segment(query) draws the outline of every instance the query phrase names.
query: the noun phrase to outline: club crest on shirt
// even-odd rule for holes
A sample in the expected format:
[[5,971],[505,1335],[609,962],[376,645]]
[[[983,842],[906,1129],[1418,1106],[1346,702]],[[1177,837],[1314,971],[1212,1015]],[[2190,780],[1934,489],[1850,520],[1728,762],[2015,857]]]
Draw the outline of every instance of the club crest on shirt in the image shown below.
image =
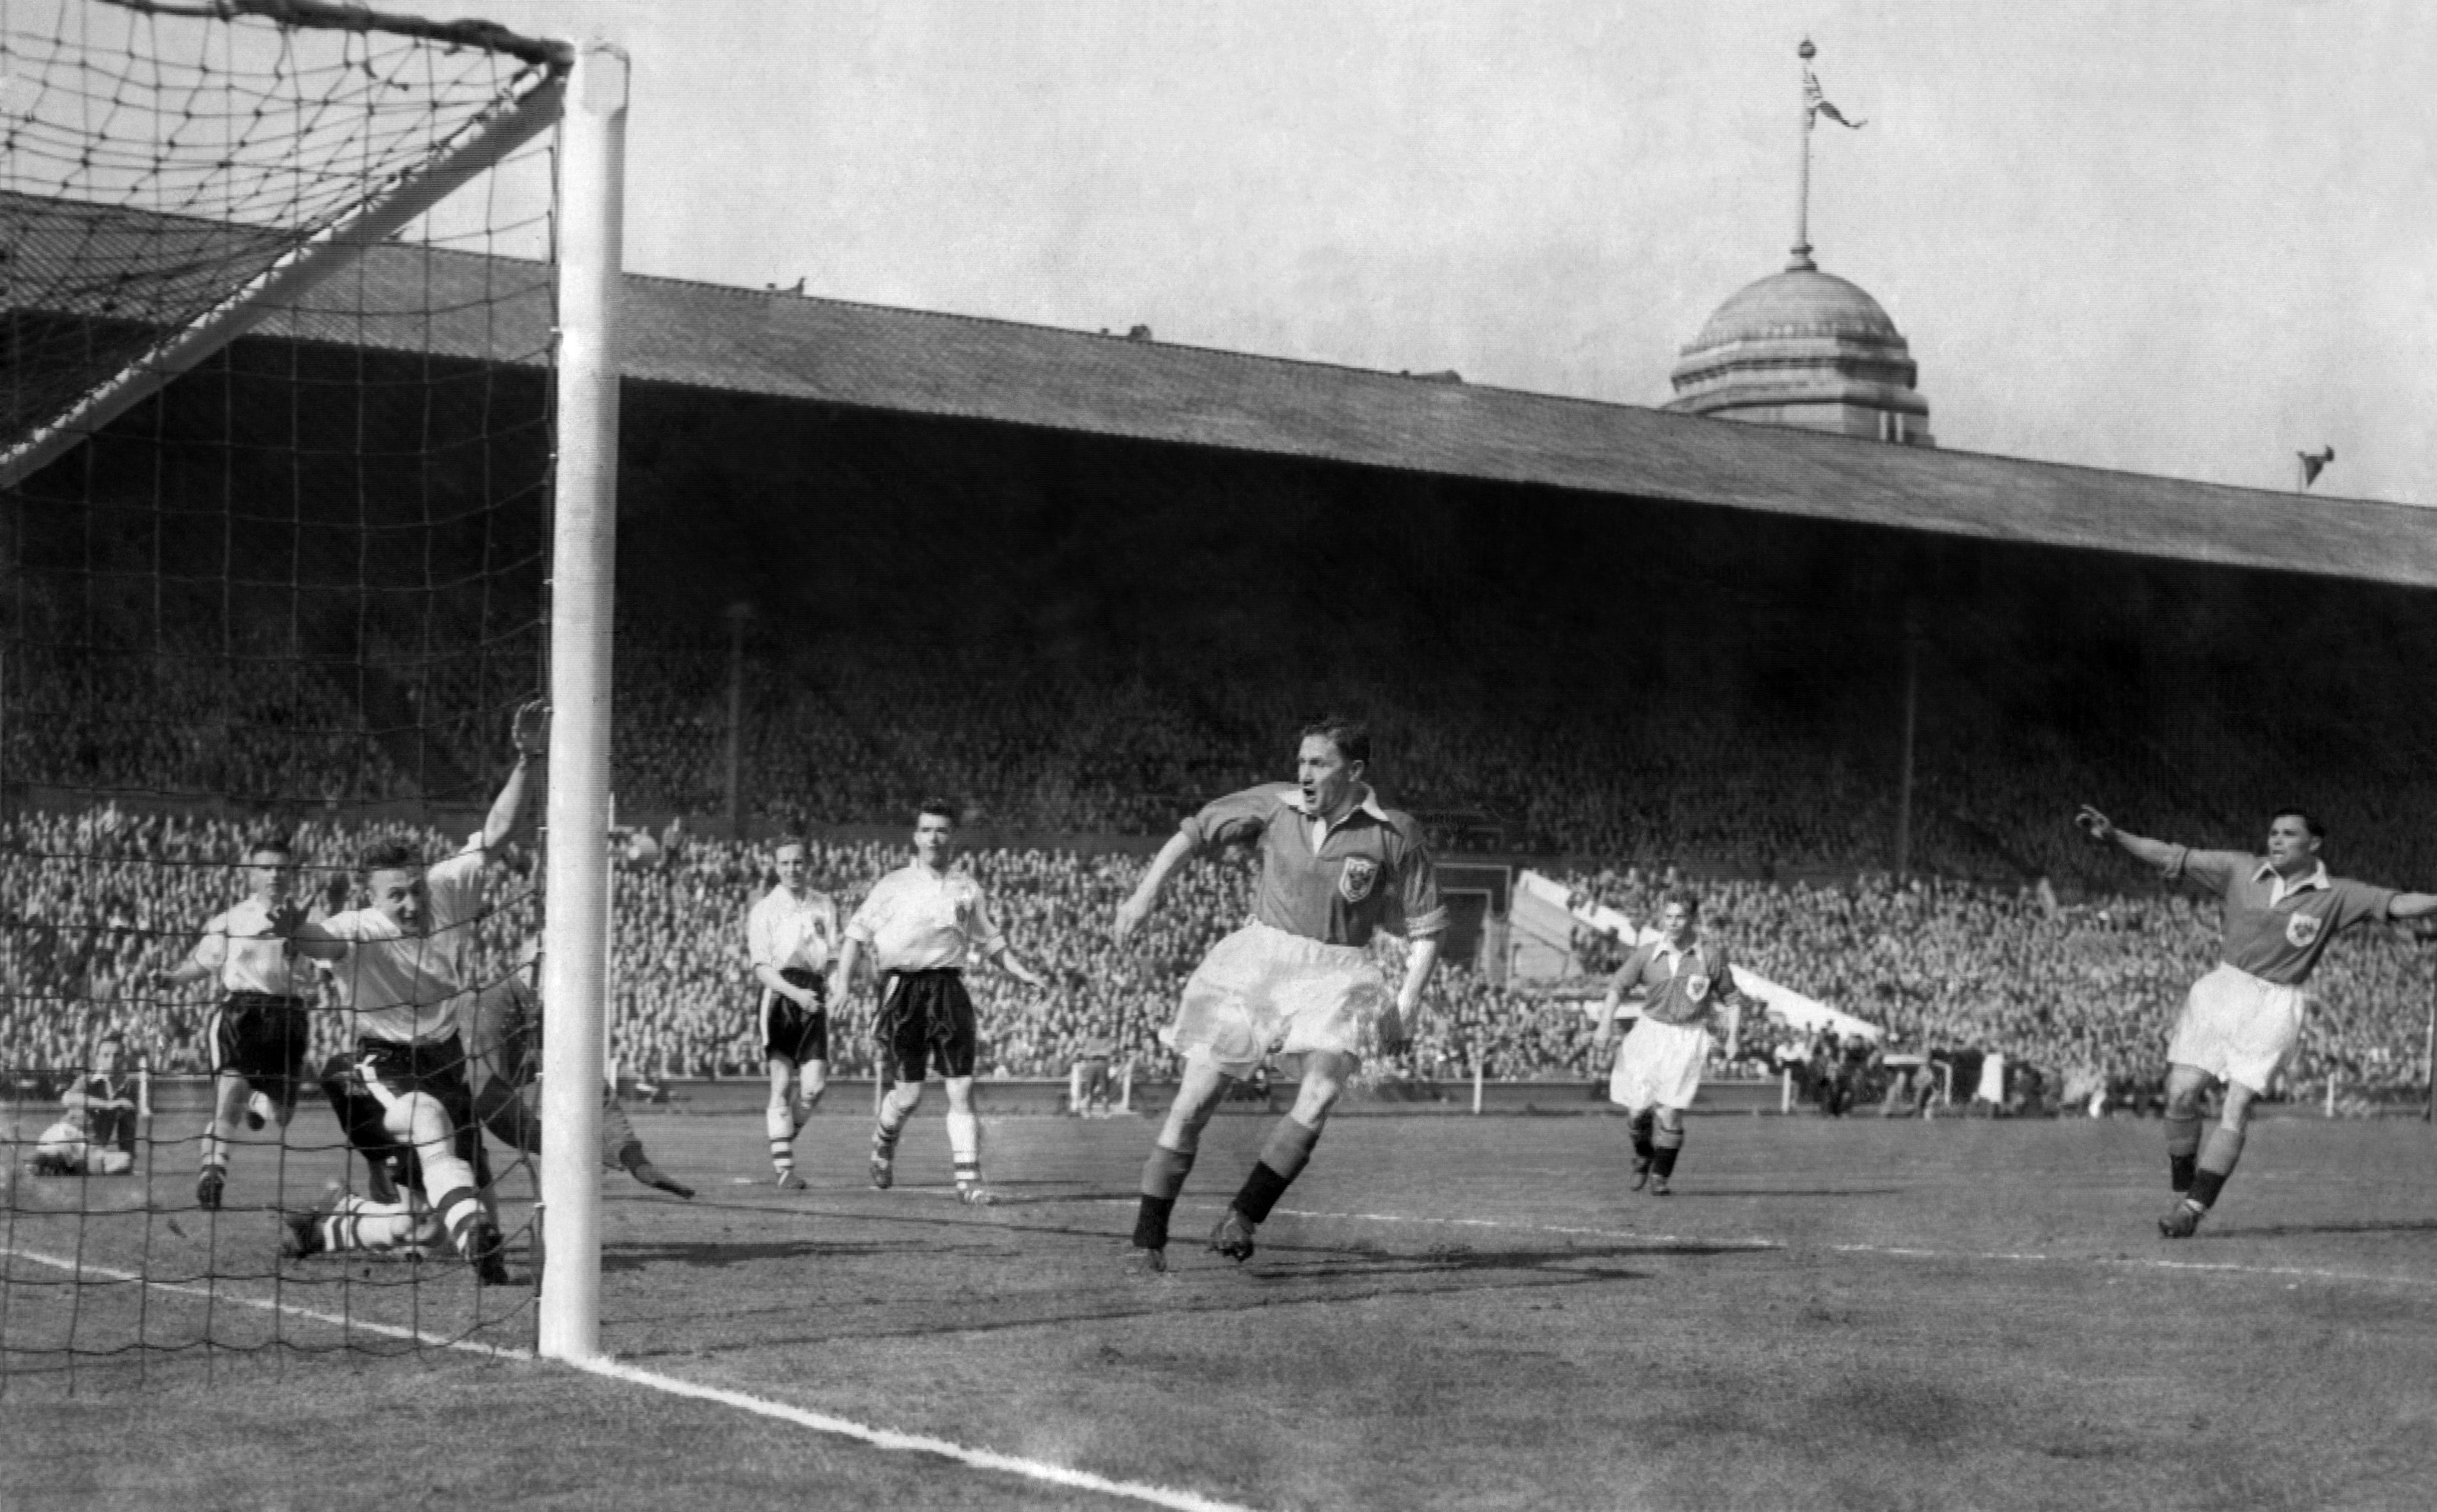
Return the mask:
[[2314,913],[2297,912],[2288,917],[2285,933],[2289,944],[2298,948],[2306,948],[2318,939],[2323,927],[2323,920]]
[[1705,975],[1693,975],[1685,980],[1685,991],[1690,999],[1695,1002],[1700,1002],[1706,999],[1710,985],[1710,980]]
[[1341,895],[1348,903],[1359,903],[1370,895],[1376,882],[1380,869],[1377,861],[1362,857],[1351,857],[1343,863],[1339,885]]

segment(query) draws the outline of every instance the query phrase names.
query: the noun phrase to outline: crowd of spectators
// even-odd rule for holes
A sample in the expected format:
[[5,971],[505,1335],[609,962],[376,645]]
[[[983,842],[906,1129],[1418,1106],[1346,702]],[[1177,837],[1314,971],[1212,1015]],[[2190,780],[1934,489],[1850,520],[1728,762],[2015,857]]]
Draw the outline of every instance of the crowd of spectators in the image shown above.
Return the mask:
[[[2171,1014],[2216,950],[2215,903],[2152,888],[2064,904],[2051,890],[1869,876],[1835,886],[1739,880],[1704,883],[1704,920],[1751,970],[1885,1030],[1871,1051],[1932,1055],[1967,1069],[1992,1052],[2037,1076],[2050,1094],[2137,1104],[2154,1086]],[[163,1069],[198,1069],[209,994],[160,989],[152,973],[183,957],[202,922],[243,894],[238,863],[252,826],[226,819],[105,808],[21,813],[0,831],[0,1063],[26,1072],[74,1066],[103,1029],[123,1032]],[[1226,855],[1182,873],[1138,937],[1119,947],[1108,926],[1144,865],[1138,854],[981,848],[960,859],[987,887],[1010,939],[1052,983],[1039,992],[986,968],[970,978],[983,1021],[985,1076],[1061,1077],[1088,1041],[1106,1038],[1146,1076],[1173,1069],[1158,1039],[1183,980],[1210,945],[1247,914],[1251,875],[1245,859]],[[611,1052],[622,1070],[649,1077],[757,1076],[761,1070],[742,930],[746,909],[770,884],[766,850],[672,830],[614,847]],[[1585,974],[1570,992],[1503,982],[1481,962],[1443,969],[1404,1074],[1446,1080],[1580,1078],[1597,1071],[1587,999],[1614,950],[1586,941]],[[2314,1013],[2288,1086],[2313,1088],[2334,1074],[2350,1093],[2403,1092],[2423,1085],[2431,983],[2415,939],[2372,926],[2333,950],[2313,982]],[[436,858],[464,838],[401,825],[346,826],[313,820],[292,831],[311,895],[343,905],[354,855],[374,836],[409,838]],[[493,868],[493,909],[482,924],[477,978],[502,971],[534,917],[531,854],[511,846]],[[906,860],[902,843],[812,843],[813,880],[850,912],[875,879]],[[1813,1037],[1751,1013],[1724,1075],[1813,1067],[1823,1051]],[[1569,874],[1564,884],[1637,920],[1654,917],[1667,875],[1630,866]],[[842,1075],[870,1071],[870,992],[834,1007],[833,1050]],[[317,1019],[317,1054],[343,1047],[344,1015]],[[1382,965],[1394,974],[1400,943],[1382,938]]]

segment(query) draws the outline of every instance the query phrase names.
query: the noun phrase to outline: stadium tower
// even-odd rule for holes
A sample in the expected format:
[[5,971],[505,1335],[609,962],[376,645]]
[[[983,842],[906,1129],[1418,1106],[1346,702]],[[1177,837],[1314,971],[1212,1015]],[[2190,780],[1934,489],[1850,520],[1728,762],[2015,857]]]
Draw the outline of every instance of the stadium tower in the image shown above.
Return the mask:
[[1807,232],[1810,138],[1819,113],[1848,124],[1821,96],[1807,66],[1815,50],[1806,39],[1798,50],[1805,64],[1796,237],[1786,269],[1743,287],[1718,307],[1671,373],[1675,397],[1663,407],[1670,411],[1832,432],[1917,446],[1933,446],[1927,399],[1916,390],[1917,368],[1903,338],[1882,306],[1864,288],[1816,268]]

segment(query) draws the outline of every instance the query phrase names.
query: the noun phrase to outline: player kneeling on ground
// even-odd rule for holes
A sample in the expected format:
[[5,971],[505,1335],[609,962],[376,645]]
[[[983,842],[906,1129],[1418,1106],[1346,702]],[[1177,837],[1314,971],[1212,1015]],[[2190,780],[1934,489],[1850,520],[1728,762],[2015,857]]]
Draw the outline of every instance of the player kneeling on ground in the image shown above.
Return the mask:
[[272,931],[301,954],[329,964],[358,1035],[351,1073],[355,1085],[381,1105],[385,1132],[412,1148],[431,1192],[430,1203],[450,1242],[486,1285],[507,1280],[498,1229],[482,1201],[474,1163],[480,1153],[457,1005],[469,987],[461,962],[472,955],[473,934],[485,911],[483,877],[488,852],[509,840],[518,826],[531,760],[544,749],[546,712],[538,701],[517,710],[512,734],[517,758],[481,831],[461,852],[428,867],[414,848],[395,842],[376,843],[360,859],[370,905],[310,923],[292,905],[275,916]]
[[1595,1040],[1603,1049],[1611,1042],[1620,1003],[1626,997],[1640,999],[1639,1023],[1626,1035],[1612,1070],[1609,1099],[1626,1109],[1634,1148],[1631,1187],[1638,1191],[1647,1185],[1654,1195],[1665,1196],[1685,1138],[1683,1116],[1696,1098],[1704,1068],[1715,1045],[1709,1031],[1722,1003],[1729,1003],[1727,1035],[1730,1057],[1740,1022],[1742,1001],[1725,951],[1713,941],[1698,937],[1699,898],[1681,890],[1669,895],[1664,905],[1660,939],[1640,946],[1610,980]]
[[[2158,1225],[2164,1238],[2189,1238],[2214,1205],[2242,1154],[2251,1108],[2297,1045],[2307,1000],[2303,987],[2334,937],[2359,922],[2423,918],[2437,912],[2437,894],[2404,894],[2330,876],[2319,854],[2326,830],[2317,819],[2297,808],[2272,814],[2264,856],[2234,851],[2206,851],[2125,833],[2095,808],[2083,806],[2076,821],[2095,843],[2112,842],[2174,881],[2190,879],[2223,898],[2221,963],[2192,986],[2170,1036],[2165,1124],[2174,1206]],[[2220,1119],[2201,1141],[2200,1098],[2212,1081],[2226,1086]]]
[[137,1110],[130,1059],[123,1037],[112,1032],[96,1040],[92,1073],[79,1077],[61,1097],[64,1116],[43,1130],[28,1166],[36,1175],[126,1174],[133,1171]]
[[[1257,843],[1261,861],[1252,921],[1213,947],[1186,984],[1176,1019],[1161,1038],[1186,1059],[1182,1084],[1144,1171],[1131,1262],[1139,1272],[1164,1272],[1169,1220],[1204,1128],[1232,1081],[1250,1078],[1272,1051],[1303,1056],[1296,1106],[1278,1123],[1209,1243],[1214,1251],[1239,1261],[1253,1255],[1254,1231],[1305,1166],[1342,1087],[1360,1067],[1356,1049],[1365,1025],[1376,1021],[1382,1054],[1400,1054],[1410,1041],[1446,919],[1418,825],[1406,813],[1383,809],[1363,780],[1370,754],[1368,733],[1359,722],[1332,718],[1307,726],[1301,735],[1297,782],[1264,785],[1216,801],[1182,823],[1115,918],[1115,938],[1125,942],[1150,913],[1169,876],[1187,857]],[[1365,950],[1375,933],[1401,923],[1412,943],[1401,989],[1394,999]]]

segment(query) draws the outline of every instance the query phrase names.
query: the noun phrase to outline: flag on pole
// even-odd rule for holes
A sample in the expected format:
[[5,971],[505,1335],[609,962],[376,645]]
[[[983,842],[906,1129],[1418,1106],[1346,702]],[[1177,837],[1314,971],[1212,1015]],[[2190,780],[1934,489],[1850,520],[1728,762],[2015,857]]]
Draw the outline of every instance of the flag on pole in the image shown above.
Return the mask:
[[1804,86],[1807,104],[1813,117],[1822,115],[1850,129],[1858,130],[1867,125],[1867,120],[1848,120],[1832,102],[1826,99],[1815,73],[1806,67],[1804,71]]

